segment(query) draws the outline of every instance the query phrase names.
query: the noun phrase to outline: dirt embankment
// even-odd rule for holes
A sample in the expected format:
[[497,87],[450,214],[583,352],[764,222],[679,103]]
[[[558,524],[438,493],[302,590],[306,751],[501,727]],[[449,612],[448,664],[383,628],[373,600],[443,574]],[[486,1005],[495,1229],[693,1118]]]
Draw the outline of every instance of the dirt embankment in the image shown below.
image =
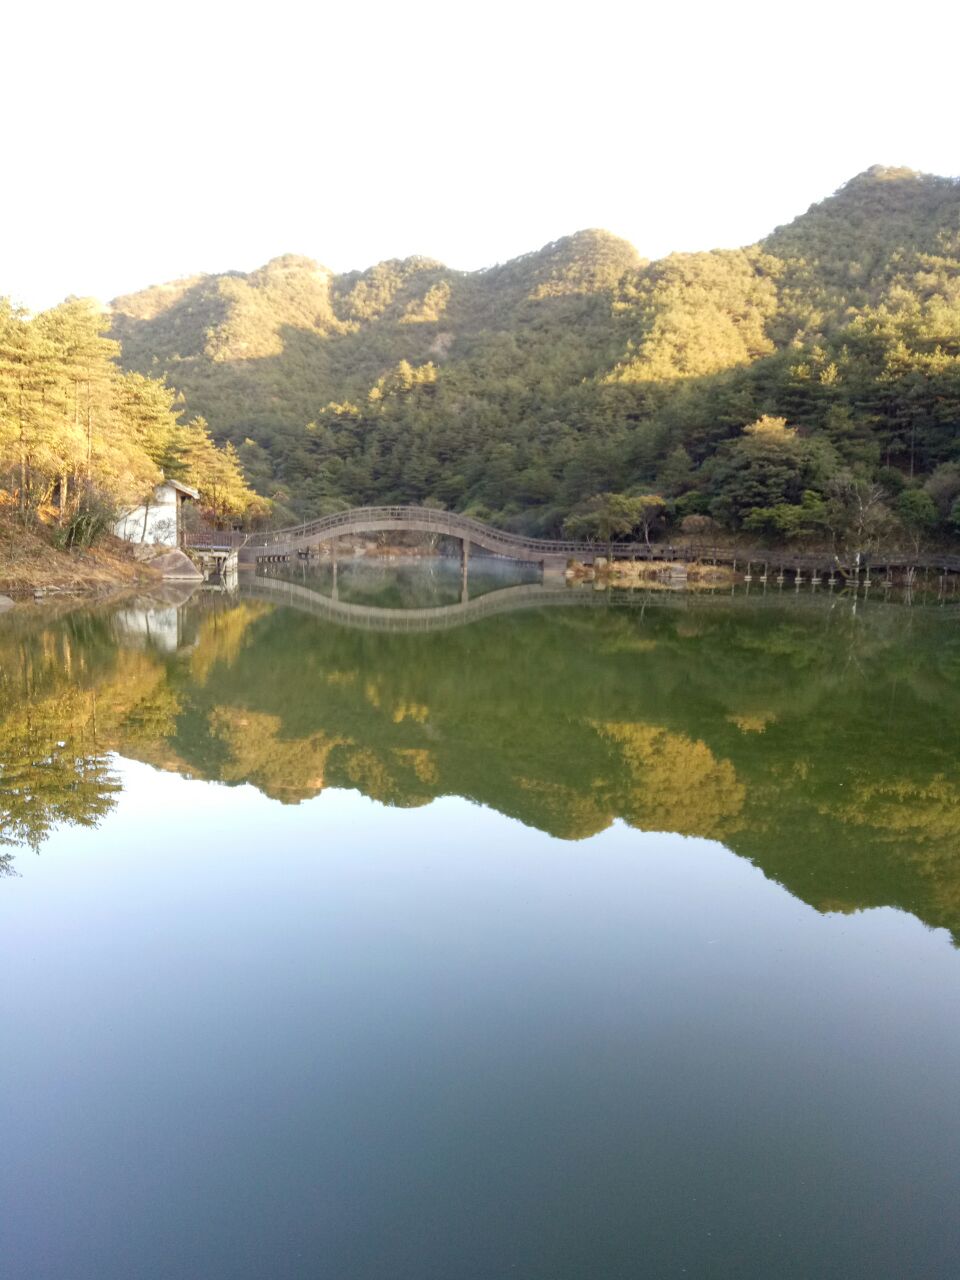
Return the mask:
[[53,545],[51,532],[44,524],[25,528],[17,519],[0,512],[0,593],[16,598],[44,594],[110,593],[161,580],[157,572],[134,560],[131,547],[119,539],[108,537],[86,551],[60,551]]

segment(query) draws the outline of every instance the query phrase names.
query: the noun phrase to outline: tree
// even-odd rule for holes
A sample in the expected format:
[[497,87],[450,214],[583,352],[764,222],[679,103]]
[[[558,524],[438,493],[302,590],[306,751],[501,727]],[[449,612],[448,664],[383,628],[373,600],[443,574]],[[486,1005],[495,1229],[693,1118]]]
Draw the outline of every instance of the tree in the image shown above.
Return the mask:
[[693,477],[693,466],[690,454],[683,445],[679,445],[668,454],[659,472],[659,484],[665,493],[674,496],[680,493],[690,485]]
[[956,462],[946,462],[937,467],[924,484],[924,489],[934,501],[939,519],[947,522],[954,503],[960,495],[960,465]]
[[595,495],[563,522],[564,533],[571,538],[610,543],[613,539],[632,532],[636,524],[636,509],[626,495],[607,492]]
[[184,469],[180,448],[181,432],[179,421],[182,400],[176,392],[162,381],[133,372],[124,374],[117,383],[118,410],[122,419],[132,433],[137,444],[164,475],[176,478]]
[[891,530],[893,522],[891,513],[887,505],[885,489],[862,474],[842,470],[830,479],[827,486],[826,523],[835,540],[854,552],[859,553],[878,547],[882,539]]
[[569,537],[608,542],[634,533],[639,527],[642,531],[645,542],[650,546],[650,534],[665,518],[669,506],[661,496],[652,494],[636,496],[608,492],[595,495],[564,521],[563,530]]
[[115,363],[117,344],[103,337],[106,321],[96,305],[72,298],[60,306],[32,317],[5,304],[0,307],[0,464],[16,494],[21,518],[32,518],[55,497],[61,524],[66,524],[91,498],[99,506],[128,498],[136,502],[160,473],[141,447],[119,390],[122,379]]
[[711,517],[701,514],[693,513],[683,517],[680,527],[683,534],[690,538],[699,539],[710,537],[715,537],[717,529],[716,523]]
[[232,521],[241,519],[247,511],[260,513],[268,504],[266,500],[258,497],[246,483],[238,454],[232,443],[228,442],[222,449],[218,449],[212,439],[206,421],[198,416],[183,428],[179,451],[179,457],[186,481],[200,492],[201,512],[218,529]]
[[923,489],[906,489],[899,497],[897,503],[897,515],[913,543],[915,550],[918,554],[924,538],[930,534],[937,524],[938,515],[936,506],[930,494]]
[[828,513],[826,504],[819,494],[806,490],[800,504],[780,503],[771,508],[753,508],[746,516],[743,523],[745,529],[761,533],[778,540],[791,541],[820,534],[828,525]]
[[765,416],[743,430],[742,435],[719,449],[711,475],[715,493],[711,514],[736,526],[743,524],[751,511],[799,503],[804,490],[820,491],[828,458],[809,445],[783,418]]
[[648,494],[629,499],[629,504],[625,511],[633,516],[632,528],[640,527],[646,546],[650,546],[650,536],[652,531],[663,523],[666,518],[668,510],[668,505],[664,498],[654,494]]

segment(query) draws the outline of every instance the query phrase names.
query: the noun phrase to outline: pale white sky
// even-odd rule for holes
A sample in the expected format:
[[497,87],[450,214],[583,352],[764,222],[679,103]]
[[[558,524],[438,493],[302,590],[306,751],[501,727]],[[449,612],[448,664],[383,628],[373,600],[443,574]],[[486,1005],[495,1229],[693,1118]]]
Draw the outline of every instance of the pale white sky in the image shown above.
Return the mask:
[[468,270],[504,260],[580,228],[599,225],[627,238],[646,256],[751,242],[875,162],[957,174],[957,6],[940,3],[757,3],[525,2],[327,3],[93,0],[85,5],[57,1],[4,15],[5,194],[0,215],[0,291],[36,308],[72,293],[109,297],[198,271],[249,270],[284,252],[304,253],[339,271],[366,267],[383,258],[421,253]]

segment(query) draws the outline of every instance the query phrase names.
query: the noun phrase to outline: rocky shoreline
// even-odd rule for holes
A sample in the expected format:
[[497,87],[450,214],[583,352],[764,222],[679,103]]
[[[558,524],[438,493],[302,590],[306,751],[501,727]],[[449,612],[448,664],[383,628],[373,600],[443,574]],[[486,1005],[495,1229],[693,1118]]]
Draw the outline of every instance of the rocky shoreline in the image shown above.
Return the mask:
[[689,584],[704,587],[729,585],[739,578],[730,565],[714,565],[697,562],[674,561],[612,560],[599,556],[592,564],[584,564],[578,561],[571,562],[566,571],[566,578],[571,581],[600,583],[629,586],[635,584],[654,585],[658,584],[679,587]]

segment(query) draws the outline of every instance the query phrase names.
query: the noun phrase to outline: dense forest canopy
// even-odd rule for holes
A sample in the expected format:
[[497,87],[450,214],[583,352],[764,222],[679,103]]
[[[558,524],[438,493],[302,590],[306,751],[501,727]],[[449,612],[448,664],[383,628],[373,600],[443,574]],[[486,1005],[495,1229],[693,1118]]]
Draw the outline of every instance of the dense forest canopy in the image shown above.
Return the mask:
[[[944,543],[960,536],[960,188],[952,179],[875,166],[757,245],[643,261],[629,244],[603,231],[583,231],[492,269],[465,274],[419,256],[337,276],[303,256],[281,256],[254,272],[189,278],[114,300],[109,338],[89,323],[84,338],[25,382],[16,372],[24,341],[61,344],[80,311],[76,301],[28,322],[8,307],[3,317],[0,445],[7,486],[24,505],[57,491],[62,476],[73,494],[95,470],[101,488],[140,488],[158,466],[202,479],[203,466],[185,463],[184,432],[193,429],[209,466],[227,467],[231,483],[200,487],[234,496],[211,514],[221,520],[258,510],[253,492],[270,502],[275,523],[365,502],[416,502],[455,508],[528,532],[601,534],[611,510],[657,512],[620,536],[727,531],[746,537],[856,545]],[[157,442],[140,409],[123,408],[130,398],[195,424]],[[98,444],[85,429],[85,387],[107,397],[93,419]],[[40,421],[59,411],[63,439],[51,453]],[[25,428],[19,415],[24,384],[32,418]],[[73,366],[93,359],[101,373],[88,377]],[[125,455],[132,441],[143,446],[135,459]]]

